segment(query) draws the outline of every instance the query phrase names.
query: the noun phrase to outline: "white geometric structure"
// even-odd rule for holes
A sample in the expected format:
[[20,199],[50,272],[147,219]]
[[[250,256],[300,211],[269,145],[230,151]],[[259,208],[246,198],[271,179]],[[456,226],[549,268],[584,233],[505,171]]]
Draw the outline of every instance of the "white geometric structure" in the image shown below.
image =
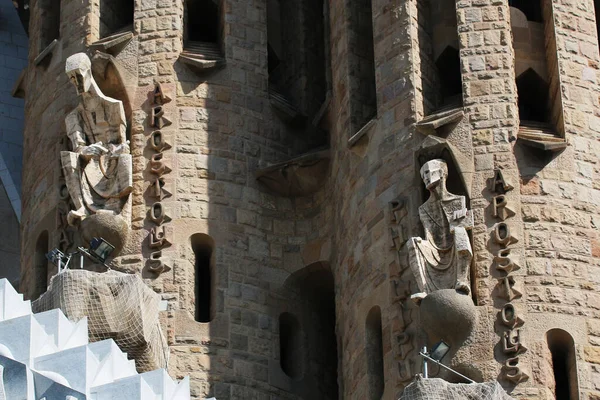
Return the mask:
[[0,279],[0,400],[115,400],[119,399],[136,400],[190,400],[189,377],[176,384],[163,369],[141,374],[136,373],[134,360],[127,360],[127,355],[121,351],[112,339],[89,344],[86,318],[75,323],[68,320],[59,309],[36,314],[32,314],[30,301],[24,301],[6,279]]

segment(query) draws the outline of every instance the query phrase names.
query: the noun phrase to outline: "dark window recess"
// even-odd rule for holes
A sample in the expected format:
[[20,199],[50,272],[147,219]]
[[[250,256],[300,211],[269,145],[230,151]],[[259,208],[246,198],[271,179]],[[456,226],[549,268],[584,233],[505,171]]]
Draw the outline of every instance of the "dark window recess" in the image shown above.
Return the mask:
[[[594,8],[596,20],[597,36],[598,38],[600,38],[600,20],[599,22],[600,16],[600,0],[594,0]],[[600,43],[600,39],[599,39],[599,43]]]
[[449,45],[440,55],[436,62],[436,66],[439,72],[440,80],[440,87],[442,98],[441,108],[445,108],[449,106],[454,106],[458,107],[462,105],[462,84],[459,51]]
[[385,386],[384,371],[383,348],[383,339],[382,326],[381,311],[380,307],[376,306],[370,310],[366,320],[366,352],[369,392],[369,399],[374,400],[379,400],[383,394]]
[[55,40],[59,38],[60,32],[61,13],[60,0],[40,0],[41,18],[41,25],[40,51],[44,50],[47,47]]
[[[271,101],[279,109],[284,109],[289,116],[296,114],[312,119],[320,110],[326,98],[327,86],[325,48],[324,4],[322,0],[307,0],[296,4],[286,0],[268,0],[267,5],[267,27],[269,86]],[[298,118],[289,117],[296,122]]]
[[192,246],[195,256],[195,320],[203,323],[210,322],[214,317],[215,304],[214,306],[215,292],[214,259],[214,243],[208,235],[200,234],[192,236]]
[[519,116],[521,121],[521,125],[527,125],[528,122],[533,122],[550,123],[548,96],[549,88],[547,83],[531,68],[521,74],[516,81],[517,85]]
[[19,17],[27,35],[29,34],[28,29],[29,28],[30,10],[29,0],[13,0],[14,5],[17,10]]
[[509,6],[514,7],[518,9],[524,13],[528,21],[539,22],[543,22],[543,17],[541,7],[541,0],[509,0]]
[[455,0],[418,0],[417,5],[418,36],[420,59],[421,82],[423,98],[423,111],[425,116],[462,107],[463,102],[462,95],[462,81],[460,61],[458,33],[455,4]]
[[219,39],[219,6],[212,0],[186,0],[186,43],[193,42],[207,42],[218,43]]
[[46,256],[49,250],[49,236],[47,231],[43,231],[38,238],[36,244],[34,263],[34,274],[35,278],[34,289],[32,296],[32,300],[36,299],[41,295],[46,292],[48,284],[48,262]]
[[303,345],[301,328],[298,319],[290,313],[284,312],[279,316],[280,352],[280,364],[283,371],[291,378],[298,378],[302,376],[303,370]]
[[555,398],[562,400],[574,400],[579,398],[577,378],[577,373],[574,342],[572,336],[564,330],[558,329],[553,329],[547,332],[547,338],[548,346],[552,356],[552,366],[555,382]]
[[352,96],[351,102],[352,110],[351,115],[352,125],[351,134],[353,134],[376,116],[377,112],[376,84],[375,71],[374,46],[372,15],[372,7],[371,0],[356,0],[351,2],[352,9],[351,12],[352,23],[351,39],[352,43],[349,49],[352,60],[351,64],[350,73]]
[[134,12],[134,4],[133,0],[100,0],[100,37],[104,38],[115,34],[127,32],[133,30]]

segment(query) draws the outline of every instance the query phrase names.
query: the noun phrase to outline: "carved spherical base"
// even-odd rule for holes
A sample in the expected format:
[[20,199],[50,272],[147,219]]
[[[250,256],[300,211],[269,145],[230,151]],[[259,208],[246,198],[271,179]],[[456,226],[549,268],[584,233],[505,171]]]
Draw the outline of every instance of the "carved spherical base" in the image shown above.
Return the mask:
[[111,258],[119,254],[126,242],[129,232],[129,227],[125,220],[120,216],[109,213],[98,213],[84,219],[81,223],[80,228],[81,235],[86,245],[94,238],[103,238],[116,248],[111,254]]
[[460,293],[453,289],[444,289],[432,293],[426,296],[422,301],[419,309],[421,325],[427,336],[430,345],[439,342],[441,339],[456,349],[467,339],[474,330],[477,318],[476,308],[470,296]]

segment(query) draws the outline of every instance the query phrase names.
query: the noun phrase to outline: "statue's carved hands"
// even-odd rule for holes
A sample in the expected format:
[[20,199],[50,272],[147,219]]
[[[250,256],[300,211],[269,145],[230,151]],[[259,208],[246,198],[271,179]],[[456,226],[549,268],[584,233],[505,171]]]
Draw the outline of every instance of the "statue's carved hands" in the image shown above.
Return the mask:
[[83,146],[79,147],[77,152],[84,156],[90,157],[103,155],[104,154],[108,153],[108,150],[103,146],[102,142],[98,142],[87,146]]
[[468,210],[465,208],[462,209],[454,211],[453,219],[456,220],[462,219],[466,217],[467,215]]
[[128,142],[127,142],[116,145],[112,144],[107,145],[109,146],[109,151],[112,155],[129,154],[130,150]]

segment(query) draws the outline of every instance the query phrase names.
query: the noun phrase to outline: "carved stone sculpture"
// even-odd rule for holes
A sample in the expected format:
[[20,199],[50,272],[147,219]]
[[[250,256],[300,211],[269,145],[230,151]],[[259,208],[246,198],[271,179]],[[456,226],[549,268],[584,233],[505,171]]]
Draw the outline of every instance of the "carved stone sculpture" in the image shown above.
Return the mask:
[[419,207],[419,216],[424,228],[424,238],[414,237],[409,239],[408,244],[410,265],[418,285],[420,293],[413,295],[413,299],[422,300],[427,294],[444,289],[454,289],[465,294],[470,294],[469,272],[473,254],[467,230],[473,228],[473,216],[471,211],[467,210],[465,197],[449,193],[446,187],[448,172],[446,161],[439,159],[435,159],[425,163],[420,171],[422,179],[430,193],[429,199]]
[[69,224],[75,225],[90,215],[101,213],[107,213],[117,216],[122,215],[128,224],[130,220],[127,204],[132,190],[132,159],[126,135],[126,121],[122,102],[104,95],[97,85],[92,75],[90,58],[83,53],[77,53],[66,60],[66,73],[75,87],[80,98],[79,105],[65,117],[67,134],[72,144],[73,151],[61,151],[61,161],[68,190],[75,208],[68,213]]

